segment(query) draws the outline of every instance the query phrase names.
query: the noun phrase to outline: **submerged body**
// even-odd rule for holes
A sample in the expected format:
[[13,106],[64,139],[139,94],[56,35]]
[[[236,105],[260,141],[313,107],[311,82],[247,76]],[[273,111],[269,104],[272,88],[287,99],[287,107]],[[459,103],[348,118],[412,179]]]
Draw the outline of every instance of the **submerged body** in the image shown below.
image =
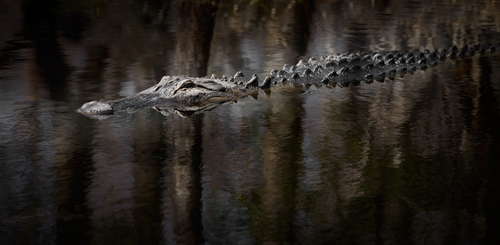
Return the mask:
[[351,83],[356,85],[362,81],[369,83],[375,80],[382,81],[387,77],[392,80],[396,76],[400,76],[437,65],[439,61],[449,59],[453,60],[472,56],[477,53],[482,54],[488,51],[493,53],[500,44],[494,45],[489,44],[484,46],[476,45],[471,47],[465,46],[460,49],[454,46],[449,49],[431,52],[427,50],[421,52],[416,49],[412,51],[364,52],[337,54],[317,59],[302,60],[297,64],[292,66],[284,65],[283,70],[272,70],[270,76],[266,77],[261,84],[256,74],[246,83],[242,72],[238,72],[230,78],[224,77],[220,79],[213,76],[209,78],[199,78],[183,76],[165,76],[158,84],[135,95],[109,102],[93,101],[86,103],[76,111],[86,115],[97,118],[102,118],[123,111],[134,111],[144,108],[154,108],[162,112],[175,112],[186,115],[204,111],[216,107],[221,104],[234,101],[247,96],[261,89],[268,89],[272,84],[283,83],[307,83],[340,84],[345,86]]

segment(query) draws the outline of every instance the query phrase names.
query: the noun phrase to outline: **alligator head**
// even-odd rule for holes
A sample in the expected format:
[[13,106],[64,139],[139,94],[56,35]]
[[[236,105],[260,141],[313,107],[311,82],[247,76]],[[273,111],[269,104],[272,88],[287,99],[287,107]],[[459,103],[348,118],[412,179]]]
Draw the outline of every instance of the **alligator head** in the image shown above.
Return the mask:
[[233,101],[246,96],[246,91],[235,84],[218,79],[199,78],[195,78],[183,76],[165,76],[158,84],[135,95],[109,102],[93,101],[86,103],[76,111],[90,117],[101,119],[106,118],[107,115],[111,115],[123,111],[127,111],[132,112],[144,108],[168,108],[175,111],[181,111],[181,114],[194,114],[198,111],[204,111],[212,105]]

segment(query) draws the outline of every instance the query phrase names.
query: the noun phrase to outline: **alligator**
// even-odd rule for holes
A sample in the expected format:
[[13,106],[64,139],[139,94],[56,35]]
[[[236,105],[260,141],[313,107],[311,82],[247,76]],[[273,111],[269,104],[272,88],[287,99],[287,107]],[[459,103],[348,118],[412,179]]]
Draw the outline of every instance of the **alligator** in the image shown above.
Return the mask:
[[80,113],[93,118],[103,119],[110,115],[125,111],[130,112],[145,108],[153,108],[165,114],[175,113],[182,116],[186,116],[212,109],[222,104],[231,103],[248,96],[257,94],[259,89],[269,90],[273,84],[295,83],[316,84],[324,84],[346,86],[350,84],[357,85],[362,81],[368,83],[375,81],[383,82],[385,78],[393,80],[397,75],[401,77],[419,70],[425,70],[430,67],[436,66],[440,61],[461,59],[474,56],[476,54],[483,54],[487,51],[493,53],[500,44],[475,45],[471,46],[466,45],[459,49],[455,46],[431,52],[426,49],[422,52],[417,49],[410,51],[391,51],[346,53],[301,60],[295,65],[290,66],[285,64],[281,70],[272,70],[260,84],[259,77],[254,74],[247,82],[241,70],[233,76],[218,78],[214,75],[210,77],[164,76],[159,83],[135,95],[109,102],[93,101],[86,103],[76,111]]

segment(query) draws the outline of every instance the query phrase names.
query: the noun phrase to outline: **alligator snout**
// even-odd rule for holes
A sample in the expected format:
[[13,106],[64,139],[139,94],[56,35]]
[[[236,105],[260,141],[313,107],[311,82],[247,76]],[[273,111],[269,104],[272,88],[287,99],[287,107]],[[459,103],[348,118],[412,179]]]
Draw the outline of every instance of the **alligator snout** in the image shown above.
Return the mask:
[[86,103],[80,107],[77,111],[77,112],[88,115],[111,115],[115,112],[114,111],[112,107],[109,103],[107,103],[100,101],[92,101]]

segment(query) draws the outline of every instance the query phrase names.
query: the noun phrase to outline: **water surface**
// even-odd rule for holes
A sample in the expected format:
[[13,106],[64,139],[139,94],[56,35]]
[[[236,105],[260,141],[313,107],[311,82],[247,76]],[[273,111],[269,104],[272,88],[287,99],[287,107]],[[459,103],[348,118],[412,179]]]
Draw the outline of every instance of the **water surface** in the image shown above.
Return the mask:
[[474,56],[463,60],[442,62],[436,67],[379,83],[342,86],[321,85],[274,86],[270,94],[263,92],[191,117],[162,114],[152,109],[118,114],[104,120],[93,120],[75,112],[83,103],[93,100],[110,100],[132,95],[157,83],[163,75],[232,75],[241,69],[248,79],[254,72],[264,77],[270,71],[305,58],[344,52],[425,49],[500,42],[500,1],[315,1],[126,1],[122,0],[88,1],[25,0],[0,3],[0,160],[0,244],[374,244],[492,244],[499,230],[500,152],[500,57],[497,53]]

